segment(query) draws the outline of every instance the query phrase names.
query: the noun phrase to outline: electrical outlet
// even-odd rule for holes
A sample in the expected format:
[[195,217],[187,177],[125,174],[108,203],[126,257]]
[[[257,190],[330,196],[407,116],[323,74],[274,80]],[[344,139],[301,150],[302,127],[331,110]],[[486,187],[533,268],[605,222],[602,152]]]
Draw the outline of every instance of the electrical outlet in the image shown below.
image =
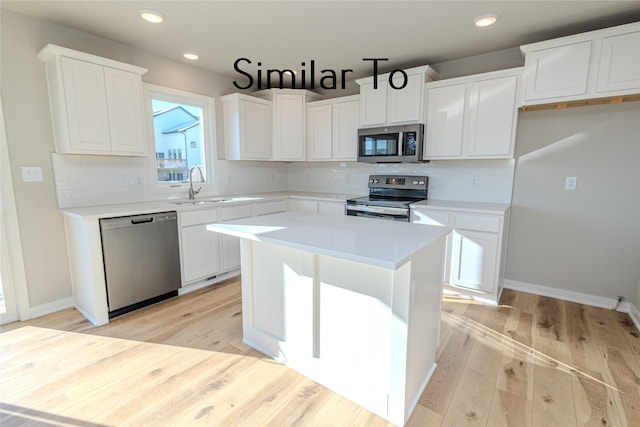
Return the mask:
[[36,182],[43,181],[43,177],[42,168],[39,166],[25,166],[21,167],[22,173],[23,182]]
[[567,176],[565,180],[565,190],[576,190],[577,186],[577,177],[575,176]]

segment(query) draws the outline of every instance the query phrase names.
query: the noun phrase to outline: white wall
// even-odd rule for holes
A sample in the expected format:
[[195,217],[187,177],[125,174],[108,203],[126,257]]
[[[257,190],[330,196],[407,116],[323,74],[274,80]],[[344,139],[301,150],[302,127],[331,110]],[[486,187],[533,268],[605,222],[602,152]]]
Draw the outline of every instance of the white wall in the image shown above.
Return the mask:
[[[620,295],[637,302],[640,244],[640,102],[583,107],[520,113],[516,146],[516,164],[505,278],[530,284],[613,299]],[[566,176],[577,176],[577,190],[564,191]]]

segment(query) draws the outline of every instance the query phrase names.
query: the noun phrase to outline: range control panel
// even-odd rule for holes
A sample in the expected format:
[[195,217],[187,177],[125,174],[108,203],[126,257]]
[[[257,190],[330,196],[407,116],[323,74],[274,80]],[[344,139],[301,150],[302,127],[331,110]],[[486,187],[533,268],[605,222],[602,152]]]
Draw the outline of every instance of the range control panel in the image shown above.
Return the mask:
[[383,188],[406,189],[419,189],[426,190],[428,183],[428,177],[424,176],[400,176],[378,175],[371,175],[369,178],[368,188]]

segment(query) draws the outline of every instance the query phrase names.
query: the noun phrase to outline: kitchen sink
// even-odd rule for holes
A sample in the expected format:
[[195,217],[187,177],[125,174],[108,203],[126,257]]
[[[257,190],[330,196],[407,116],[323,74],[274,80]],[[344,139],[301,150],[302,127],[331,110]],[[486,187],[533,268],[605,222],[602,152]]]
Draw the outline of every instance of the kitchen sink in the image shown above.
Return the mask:
[[170,204],[179,205],[194,205],[223,202],[230,201],[233,199],[225,198],[214,198],[210,199],[188,200],[169,201]]

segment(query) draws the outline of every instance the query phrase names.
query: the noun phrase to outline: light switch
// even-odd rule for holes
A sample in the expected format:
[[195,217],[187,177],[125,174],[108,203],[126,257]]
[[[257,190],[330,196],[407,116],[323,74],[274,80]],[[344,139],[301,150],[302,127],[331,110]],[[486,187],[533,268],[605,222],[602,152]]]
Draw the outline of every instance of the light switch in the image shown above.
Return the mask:
[[567,176],[565,180],[565,190],[576,190],[577,186],[577,177],[573,176]]
[[20,169],[22,169],[22,177],[24,182],[32,182],[43,181],[42,167],[38,166],[24,166]]

